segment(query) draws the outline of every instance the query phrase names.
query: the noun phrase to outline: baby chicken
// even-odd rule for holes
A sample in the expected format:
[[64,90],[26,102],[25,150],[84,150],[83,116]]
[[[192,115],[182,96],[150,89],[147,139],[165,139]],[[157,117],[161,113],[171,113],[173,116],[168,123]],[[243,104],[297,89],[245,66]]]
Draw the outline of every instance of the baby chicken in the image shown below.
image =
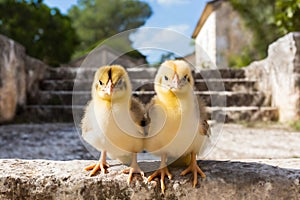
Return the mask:
[[94,147],[101,152],[99,163],[85,168],[87,170],[92,170],[91,176],[95,174],[99,169],[103,173],[107,173],[107,168],[109,167],[106,161],[107,153],[110,158],[120,160],[122,163],[131,164],[129,168],[123,171],[125,173],[129,173],[128,182],[129,184],[131,182],[133,173],[140,173],[143,177],[144,175],[137,163],[137,153],[143,151],[143,140],[144,136],[141,131],[142,129],[140,126],[142,122],[144,114],[144,109],[139,101],[131,97],[131,86],[128,75],[123,67],[116,65],[100,67],[95,74],[91,90],[92,94],[92,99],[88,104],[85,111],[85,114],[82,120],[82,135],[85,140]]
[[156,94],[148,106],[147,112],[151,122],[149,126],[148,134],[145,140],[145,149],[149,152],[155,155],[161,156],[161,161],[160,168],[147,178],[149,182],[156,176],[160,175],[161,179],[161,189],[164,194],[165,189],[164,178],[166,174],[170,180],[172,176],[167,167],[167,158],[173,158],[181,160],[190,156],[190,162],[188,168],[181,173],[182,176],[192,171],[194,177],[193,186],[195,187],[197,183],[197,173],[199,173],[203,179],[205,175],[197,164],[196,157],[203,147],[208,134],[208,125],[206,121],[205,107],[201,99],[199,104],[197,99],[193,92],[193,79],[189,65],[183,61],[178,60],[174,61],[165,61],[160,67],[155,78],[155,88]]

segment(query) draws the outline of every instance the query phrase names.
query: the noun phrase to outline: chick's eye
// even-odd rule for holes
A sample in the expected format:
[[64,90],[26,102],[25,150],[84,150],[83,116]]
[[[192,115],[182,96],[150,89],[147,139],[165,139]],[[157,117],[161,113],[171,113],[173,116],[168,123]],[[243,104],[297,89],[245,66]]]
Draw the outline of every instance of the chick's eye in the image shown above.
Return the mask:
[[123,84],[123,79],[119,79],[121,80],[118,80],[117,84],[115,85],[120,86]]
[[168,78],[167,75],[166,77],[165,75],[164,78],[167,82]]
[[189,79],[188,75],[185,75],[183,78],[184,80],[190,82],[190,77]]

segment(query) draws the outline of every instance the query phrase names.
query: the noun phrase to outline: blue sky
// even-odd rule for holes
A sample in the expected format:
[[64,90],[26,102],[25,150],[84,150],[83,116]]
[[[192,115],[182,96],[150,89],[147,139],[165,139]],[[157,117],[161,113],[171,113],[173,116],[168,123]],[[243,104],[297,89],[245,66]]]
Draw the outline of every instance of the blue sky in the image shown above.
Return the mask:
[[[159,59],[161,53],[166,52],[170,49],[179,49],[175,52],[180,52],[180,55],[176,56],[183,56],[192,53],[194,49],[191,45],[191,36],[205,6],[207,0],[143,0],[151,6],[153,13],[146,23],[143,27],[155,27],[164,29],[168,29],[167,31],[156,29],[143,29],[131,37],[133,43],[133,47],[138,49],[144,54],[148,56],[147,59],[150,63],[155,62]],[[62,13],[66,13],[69,8],[77,3],[77,0],[70,0],[66,1],[60,0],[43,0],[50,7],[58,7]],[[155,43],[157,48],[157,44],[162,44],[161,49],[163,50],[151,49],[151,43]],[[150,45],[148,50],[140,50],[139,46],[143,46]],[[169,30],[174,30],[174,32],[170,31]]]

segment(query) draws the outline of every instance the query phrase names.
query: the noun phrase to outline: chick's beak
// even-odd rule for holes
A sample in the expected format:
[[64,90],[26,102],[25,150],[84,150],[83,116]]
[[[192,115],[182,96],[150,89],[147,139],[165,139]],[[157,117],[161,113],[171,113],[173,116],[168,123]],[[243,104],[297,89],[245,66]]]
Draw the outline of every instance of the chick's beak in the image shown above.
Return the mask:
[[114,86],[111,80],[110,79],[106,86],[105,91],[106,94],[111,95],[113,90]]
[[172,82],[173,88],[178,89],[179,88],[179,84],[180,80],[178,75],[176,72],[172,80]]

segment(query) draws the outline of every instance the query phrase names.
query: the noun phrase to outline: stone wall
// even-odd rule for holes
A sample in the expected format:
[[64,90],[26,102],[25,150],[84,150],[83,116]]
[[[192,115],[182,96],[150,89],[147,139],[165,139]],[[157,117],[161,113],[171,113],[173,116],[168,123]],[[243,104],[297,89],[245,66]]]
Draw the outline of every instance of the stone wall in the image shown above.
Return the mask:
[[196,58],[196,66],[200,66],[202,68],[213,68],[213,69],[217,68],[216,63],[216,13],[214,10],[209,16],[206,21],[196,38],[195,50]]
[[33,99],[38,99],[39,85],[40,81],[45,77],[46,68],[48,67],[46,64],[39,60],[28,56],[27,55],[25,59],[26,77],[26,89],[28,101],[30,101]]
[[22,109],[26,104],[27,100],[27,96],[33,96],[36,94],[39,80],[44,76],[46,65],[40,61],[30,57],[26,55],[25,50],[23,46],[8,38],[0,34],[0,123],[11,121],[14,117],[18,109]]
[[268,55],[266,59],[254,62],[246,68],[246,74],[249,79],[258,79],[258,89],[262,91],[266,94],[265,104],[270,104],[279,108],[279,121],[283,122],[292,121],[300,119],[300,32],[294,32],[288,34],[271,44],[268,49]]
[[[236,12],[228,1],[212,1],[208,2],[200,19],[205,21],[198,34],[192,36],[196,38],[195,53],[196,51],[196,65],[203,68],[228,68],[230,60],[234,56],[241,55],[253,42],[253,34],[251,30],[245,26],[245,22],[244,21],[237,11]],[[195,30],[197,30],[197,26]]]
[[1,81],[0,90],[0,122],[12,120],[16,112],[18,106],[23,106],[26,102],[26,90],[25,59],[25,51],[24,47],[10,39],[9,39],[4,36],[0,35],[0,77]]
[[238,12],[234,10],[229,1],[223,1],[220,6],[216,11],[216,23],[217,21],[216,30],[216,63],[219,68],[229,67],[230,63],[230,58],[239,56],[244,53],[245,49],[250,48],[253,42],[253,34],[251,30],[247,28],[243,19]]

